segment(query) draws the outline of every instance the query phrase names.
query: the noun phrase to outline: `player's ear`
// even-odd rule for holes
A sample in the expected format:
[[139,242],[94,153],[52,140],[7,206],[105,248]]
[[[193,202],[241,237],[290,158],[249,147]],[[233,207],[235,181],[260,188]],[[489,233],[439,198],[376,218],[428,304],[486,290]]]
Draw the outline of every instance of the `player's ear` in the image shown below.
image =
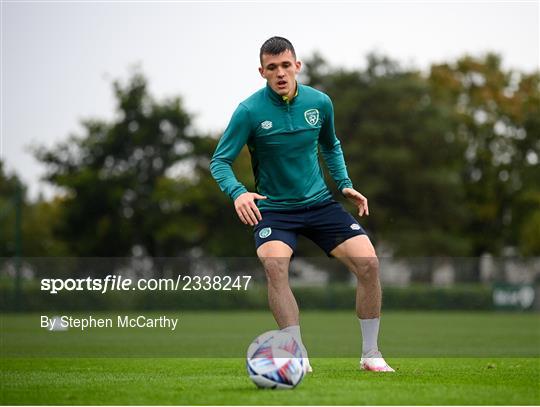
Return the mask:
[[261,78],[262,76],[265,80],[266,78],[264,74],[264,69],[261,67],[258,68],[258,69],[261,76]]
[[302,65],[301,61],[297,60],[296,62],[295,60],[296,72],[297,73],[299,73],[301,69]]

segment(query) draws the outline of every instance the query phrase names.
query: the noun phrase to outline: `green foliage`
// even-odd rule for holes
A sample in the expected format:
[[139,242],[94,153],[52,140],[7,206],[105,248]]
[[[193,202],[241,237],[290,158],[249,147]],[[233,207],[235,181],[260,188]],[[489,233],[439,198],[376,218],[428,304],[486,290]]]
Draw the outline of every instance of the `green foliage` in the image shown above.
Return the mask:
[[69,255],[66,242],[58,238],[55,234],[55,229],[59,223],[62,216],[62,198],[54,198],[49,201],[41,199],[35,202],[28,202],[23,212],[22,233],[23,239],[22,254],[26,257],[52,256],[52,257]]
[[473,239],[472,254],[479,255],[485,252],[500,253],[504,247],[517,247],[520,253],[526,255],[540,255],[538,242],[540,238],[539,228],[534,236],[527,232],[538,206],[538,200],[534,198],[539,192],[540,167],[538,163],[540,152],[540,73],[525,74],[513,71],[504,71],[501,66],[501,60],[497,55],[489,54],[482,58],[466,56],[453,63],[433,66],[429,78],[438,96],[436,101],[450,104],[458,119],[458,124],[453,132],[455,139],[463,142],[466,146],[461,173],[462,182],[466,192],[463,208],[470,214],[470,219],[461,232]]
[[163,222],[168,220],[163,214],[164,210],[156,196],[160,194],[159,187],[173,166],[190,165],[190,160],[197,159],[193,155],[194,142],[190,136],[190,117],[184,112],[179,97],[159,104],[148,95],[146,80],[136,72],[125,85],[115,81],[114,87],[117,104],[117,117],[111,124],[100,120],[88,120],[83,123],[85,135],[78,137],[73,136],[68,140],[50,149],[41,148],[36,150],[36,157],[49,168],[45,179],[65,190],[62,206],[61,223],[57,231],[59,237],[68,243],[70,253],[76,256],[129,256],[136,245],[151,256],[170,255],[192,246],[189,236],[157,234],[163,227]]
[[[12,257],[17,255],[30,257],[35,256],[61,256],[67,254],[64,242],[55,238],[54,230],[60,217],[61,205],[61,199],[57,198],[47,201],[40,198],[35,202],[29,202],[26,196],[26,188],[17,176],[13,174],[8,175],[4,172],[2,160],[0,160],[0,257]],[[19,234],[20,232],[19,253],[17,253],[17,233],[16,216],[17,206],[19,206],[21,220]]]
[[[116,119],[110,123],[98,120],[90,120],[83,123],[86,133],[79,137],[73,137],[49,150],[42,148],[36,150],[36,157],[48,166],[47,180],[64,189],[66,193],[61,202],[61,223],[56,231],[59,238],[68,243],[70,253],[75,256],[129,256],[133,253],[150,255],[155,257],[198,254],[202,252],[217,255],[252,255],[253,246],[252,239],[236,218],[231,202],[219,189],[210,175],[208,165],[218,138],[196,133],[190,125],[192,119],[184,110],[179,98],[157,103],[149,94],[145,78],[139,73],[135,73],[126,84],[113,83],[118,106]],[[236,170],[241,174],[250,174],[249,158],[244,151],[236,164]],[[248,186],[252,187],[253,182],[241,176]]]
[[[196,150],[200,157],[192,169],[192,179],[188,181],[180,181],[168,178],[162,178],[156,187],[154,198],[163,209],[161,225],[155,231],[159,241],[166,245],[167,241],[175,243],[170,237],[178,237],[189,243],[190,248],[196,249],[194,254],[208,254],[214,256],[252,256],[254,248],[253,240],[249,228],[239,222],[232,203],[228,197],[220,191],[209,170],[209,161],[217,143],[217,138],[213,137],[201,138],[197,139]],[[253,189],[253,179],[248,151],[244,149],[233,166],[238,177],[248,188]],[[171,247],[170,252],[175,248]]]
[[15,255],[15,244],[16,224],[15,220],[16,214],[17,196],[18,192],[24,196],[24,191],[18,191],[22,188],[22,183],[16,175],[12,174],[6,174],[4,171],[4,163],[0,159],[0,256],[9,257]]

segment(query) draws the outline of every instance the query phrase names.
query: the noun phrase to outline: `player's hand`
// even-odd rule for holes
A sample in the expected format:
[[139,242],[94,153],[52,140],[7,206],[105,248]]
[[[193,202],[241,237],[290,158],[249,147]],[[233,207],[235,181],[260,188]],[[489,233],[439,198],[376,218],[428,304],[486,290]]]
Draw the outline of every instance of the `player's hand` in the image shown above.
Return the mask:
[[256,198],[258,200],[267,199],[267,197],[260,195],[256,193],[245,192],[237,197],[234,203],[235,209],[240,219],[244,224],[252,226],[257,225],[262,218],[261,214],[255,203]]
[[358,213],[361,218],[364,214],[369,216],[368,202],[367,198],[353,188],[344,188],[341,193],[354,204],[358,207]]

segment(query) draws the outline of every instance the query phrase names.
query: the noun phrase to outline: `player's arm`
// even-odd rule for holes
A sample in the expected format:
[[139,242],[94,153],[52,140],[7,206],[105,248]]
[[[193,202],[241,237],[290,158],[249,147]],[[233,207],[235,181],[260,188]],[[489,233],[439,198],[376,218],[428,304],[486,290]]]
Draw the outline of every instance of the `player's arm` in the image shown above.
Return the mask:
[[251,131],[251,125],[248,111],[243,105],[239,105],[233,115],[229,124],[220,140],[212,158],[210,165],[211,174],[218,184],[221,190],[227,194],[234,201],[235,209],[241,221],[245,224],[253,225],[258,223],[262,218],[260,213],[255,203],[255,199],[267,199],[259,194],[248,192],[246,188],[236,177],[232,169],[232,164],[249,138]]
[[369,211],[367,198],[353,188],[353,184],[348,175],[341,145],[335,133],[333,105],[329,97],[325,95],[325,100],[323,112],[323,122],[319,138],[319,143],[322,155],[332,177],[340,190],[344,196],[357,206],[358,210],[359,216],[369,215]]

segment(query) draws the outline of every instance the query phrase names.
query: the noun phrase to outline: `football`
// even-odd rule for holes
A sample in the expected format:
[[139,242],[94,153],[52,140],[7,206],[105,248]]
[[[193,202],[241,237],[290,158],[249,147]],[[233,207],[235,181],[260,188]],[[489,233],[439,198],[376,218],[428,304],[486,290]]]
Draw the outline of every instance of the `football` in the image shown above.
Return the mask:
[[303,356],[301,348],[294,338],[289,333],[275,330],[264,333],[256,338],[250,345],[247,352],[247,369],[250,379],[260,388],[283,389],[292,389],[300,383],[304,376]]

